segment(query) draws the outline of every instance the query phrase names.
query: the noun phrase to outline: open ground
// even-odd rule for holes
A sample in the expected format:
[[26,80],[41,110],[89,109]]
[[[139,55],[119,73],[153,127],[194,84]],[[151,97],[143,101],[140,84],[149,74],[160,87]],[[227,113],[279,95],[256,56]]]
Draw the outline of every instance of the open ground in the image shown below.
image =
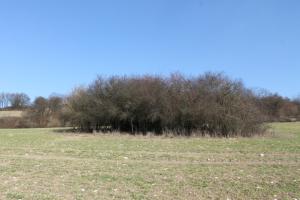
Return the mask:
[[0,199],[104,199],[233,199],[300,199],[300,123],[275,123],[270,125],[272,131],[267,136],[247,138],[177,138],[142,136],[114,135],[101,135],[59,133],[52,129],[0,129]]
[[0,118],[15,117],[23,117],[21,116],[25,113],[22,111],[0,111]]

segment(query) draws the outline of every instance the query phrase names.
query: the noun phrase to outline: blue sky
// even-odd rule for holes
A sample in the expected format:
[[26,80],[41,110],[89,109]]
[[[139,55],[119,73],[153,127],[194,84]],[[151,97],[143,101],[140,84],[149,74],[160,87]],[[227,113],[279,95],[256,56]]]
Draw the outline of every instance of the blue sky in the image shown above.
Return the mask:
[[47,96],[53,92],[65,94],[71,91],[75,86],[89,84],[97,75],[152,74],[160,74],[164,75],[179,71],[188,75],[196,75],[207,71],[222,72],[234,78],[241,78],[249,88],[264,88],[292,98],[300,95],[300,0],[294,0],[115,0],[23,0],[0,0],[0,91],[13,92],[24,92],[33,97],[40,95]]

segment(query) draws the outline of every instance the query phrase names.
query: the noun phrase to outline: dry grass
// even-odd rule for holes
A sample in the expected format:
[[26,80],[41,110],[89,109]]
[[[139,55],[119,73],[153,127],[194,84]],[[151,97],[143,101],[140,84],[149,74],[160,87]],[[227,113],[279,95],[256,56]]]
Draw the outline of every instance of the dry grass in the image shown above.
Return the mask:
[[0,118],[11,117],[22,117],[23,113],[23,111],[0,111]]
[[[300,199],[300,123],[271,124],[274,134],[267,137],[221,139],[211,138],[184,138],[140,137],[117,135],[75,135],[54,133],[52,129],[38,129],[0,130],[0,199],[158,199]],[[290,137],[285,137],[286,133]]]

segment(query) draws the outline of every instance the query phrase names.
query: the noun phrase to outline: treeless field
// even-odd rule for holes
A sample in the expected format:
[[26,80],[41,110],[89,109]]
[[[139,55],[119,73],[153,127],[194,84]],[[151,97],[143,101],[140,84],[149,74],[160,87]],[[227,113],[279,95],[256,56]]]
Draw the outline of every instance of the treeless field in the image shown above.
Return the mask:
[[125,135],[84,135],[63,134],[55,132],[56,129],[22,129],[14,130],[0,129],[0,199],[114,199],[232,199],[300,199],[300,123],[271,123],[272,133],[265,137],[243,138],[175,138],[131,136]]
[[22,117],[23,111],[0,111],[0,118],[7,117]]

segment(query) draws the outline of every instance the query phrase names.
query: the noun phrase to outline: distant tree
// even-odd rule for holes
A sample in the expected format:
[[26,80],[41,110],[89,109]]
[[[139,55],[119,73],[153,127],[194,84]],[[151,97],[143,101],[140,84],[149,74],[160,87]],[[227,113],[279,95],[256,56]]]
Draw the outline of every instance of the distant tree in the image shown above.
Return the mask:
[[0,93],[0,108],[4,108],[5,107],[4,104],[5,106],[4,100],[5,102],[5,94],[4,93]]
[[292,100],[288,98],[285,98],[277,94],[275,94],[268,92],[263,92],[265,93],[260,93],[256,95],[256,103],[258,107],[264,115],[265,117],[265,121],[288,121],[293,120],[299,116],[300,114],[300,105],[299,101],[296,100],[298,99]]
[[50,113],[50,111],[48,105],[48,101],[46,98],[42,97],[37,97],[34,101],[32,105],[32,110],[31,108],[30,115],[31,119],[37,123],[38,127],[46,127],[47,125]]
[[281,108],[280,111],[279,110],[281,116],[293,117],[297,115],[298,113],[298,107],[296,103],[290,102],[284,102],[284,103]]
[[13,93],[15,94],[11,94],[9,98],[10,103],[11,107],[11,108],[16,109],[23,109],[30,105],[30,100],[29,96],[24,93]]
[[4,108],[6,108],[10,106],[11,102],[10,103],[11,100],[11,96],[14,94],[8,93],[4,93]]
[[48,101],[48,105],[51,112],[55,114],[59,113],[61,110],[63,106],[63,98],[61,97],[56,96],[53,96],[49,97]]
[[65,118],[64,118],[63,114],[64,104],[64,100],[62,97],[54,96],[50,96],[48,99],[43,97],[38,97],[35,99],[30,107],[31,108],[27,110],[27,116],[28,120],[32,122],[33,126],[40,127],[55,127],[64,125]]

